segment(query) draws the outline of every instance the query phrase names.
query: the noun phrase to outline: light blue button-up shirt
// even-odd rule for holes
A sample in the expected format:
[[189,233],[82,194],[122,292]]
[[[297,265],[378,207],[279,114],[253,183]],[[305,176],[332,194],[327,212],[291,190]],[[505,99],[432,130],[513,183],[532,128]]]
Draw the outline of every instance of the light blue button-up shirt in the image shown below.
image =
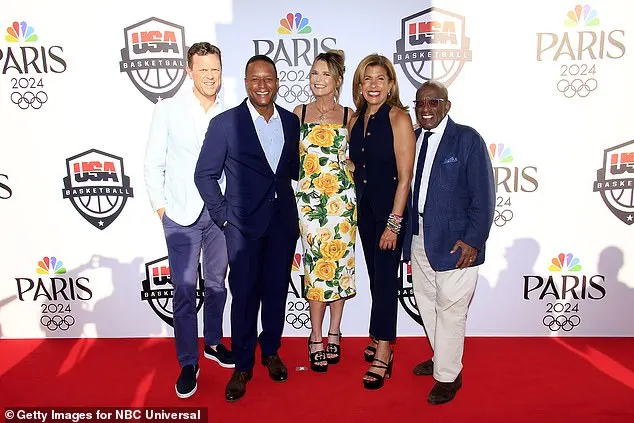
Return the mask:
[[258,112],[248,99],[247,104],[249,110],[260,142],[265,154],[267,160],[273,172],[275,173],[279,162],[284,144],[284,133],[281,119],[275,106],[274,111],[268,122]]

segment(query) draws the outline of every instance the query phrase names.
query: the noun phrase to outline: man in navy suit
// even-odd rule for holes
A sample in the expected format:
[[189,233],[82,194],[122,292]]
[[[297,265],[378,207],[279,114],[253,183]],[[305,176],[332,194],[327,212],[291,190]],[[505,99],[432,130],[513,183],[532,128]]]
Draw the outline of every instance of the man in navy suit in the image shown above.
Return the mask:
[[[232,297],[231,321],[232,333],[232,346],[236,362],[234,372],[226,387],[225,398],[229,401],[236,401],[245,394],[247,382],[251,379],[255,358],[256,341],[260,345],[263,365],[267,367],[270,377],[276,381],[286,381],[288,372],[278,354],[284,324],[286,299],[293,257],[299,232],[297,211],[291,179],[297,180],[299,173],[299,120],[295,115],[275,105],[274,100],[279,85],[275,63],[268,56],[258,55],[248,60],[245,70],[245,87],[249,98],[238,106],[218,115],[210,123],[195,171],[195,182],[214,222],[225,231],[230,270],[229,281]],[[262,332],[257,337],[257,318],[260,302],[262,306],[261,314]],[[227,178],[224,196],[218,182],[224,173]]]
[[478,276],[478,266],[485,261],[485,243],[488,238],[493,219],[495,195],[493,172],[486,145],[480,135],[472,128],[454,123],[448,115],[451,105],[446,87],[433,79],[424,83],[417,91],[415,105],[416,116],[421,129],[416,130],[417,144],[416,172],[412,188],[408,230],[404,247],[404,259],[411,259],[414,295],[434,357],[414,367],[415,375],[433,375],[436,382],[428,396],[428,403],[441,404],[452,400],[462,384],[462,359],[468,307],[473,294]]

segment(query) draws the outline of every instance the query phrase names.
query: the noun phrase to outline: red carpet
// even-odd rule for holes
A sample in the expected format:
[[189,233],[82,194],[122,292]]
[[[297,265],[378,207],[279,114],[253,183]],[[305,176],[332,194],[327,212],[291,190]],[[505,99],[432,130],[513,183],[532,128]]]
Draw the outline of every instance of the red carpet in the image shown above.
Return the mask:
[[236,403],[224,402],[224,388],[231,371],[202,358],[198,391],[191,399],[181,400],[175,396],[174,384],[179,372],[171,339],[92,339],[0,340],[0,406],[86,406],[139,407],[200,406],[209,408],[211,422],[396,422],[404,421],[449,422],[550,422],[557,423],[634,422],[634,338],[469,338],[466,343],[463,374],[464,383],[455,400],[445,405],[431,406],[426,403],[426,396],[433,383],[432,378],[415,376],[410,372],[414,365],[430,356],[425,338],[400,338],[395,347],[394,375],[381,390],[372,392],[363,389],[361,379],[367,367],[361,356],[366,339],[343,338],[342,361],[324,374],[296,370],[296,366],[307,365],[304,339],[285,338],[280,353],[290,370],[289,380],[284,383],[274,383],[261,365],[257,365],[245,397]]

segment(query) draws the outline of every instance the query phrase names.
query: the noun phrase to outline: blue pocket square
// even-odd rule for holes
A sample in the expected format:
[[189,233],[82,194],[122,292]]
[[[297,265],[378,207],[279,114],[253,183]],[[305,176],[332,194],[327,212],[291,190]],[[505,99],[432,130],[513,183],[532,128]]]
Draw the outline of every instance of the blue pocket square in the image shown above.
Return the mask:
[[443,164],[456,163],[458,162],[458,160],[455,156],[451,156],[443,161]]

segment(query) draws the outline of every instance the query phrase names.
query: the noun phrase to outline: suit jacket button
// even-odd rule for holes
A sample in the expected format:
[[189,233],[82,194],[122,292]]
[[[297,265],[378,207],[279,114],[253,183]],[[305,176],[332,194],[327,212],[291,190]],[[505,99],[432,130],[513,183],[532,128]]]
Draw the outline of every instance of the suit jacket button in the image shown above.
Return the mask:
[[367,183],[367,180],[364,179],[363,182],[364,184]]

